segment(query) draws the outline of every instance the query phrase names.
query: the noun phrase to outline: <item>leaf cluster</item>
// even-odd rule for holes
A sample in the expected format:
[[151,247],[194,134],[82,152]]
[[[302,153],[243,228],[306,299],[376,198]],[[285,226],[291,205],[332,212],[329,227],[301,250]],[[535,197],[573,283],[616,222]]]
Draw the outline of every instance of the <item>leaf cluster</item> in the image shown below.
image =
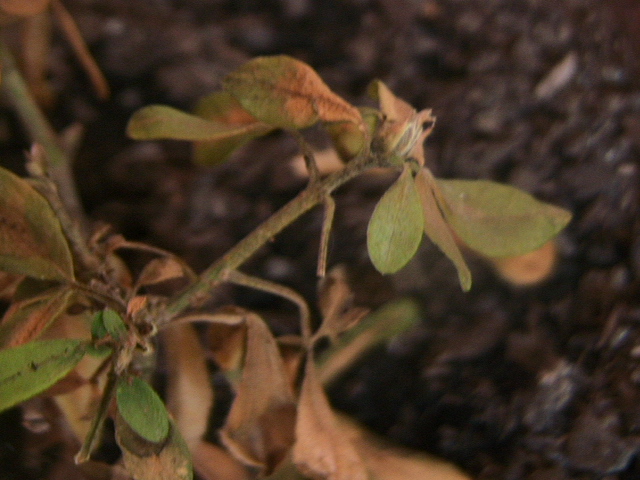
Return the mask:
[[[357,108],[331,91],[311,67],[288,56],[255,58],[225,78],[222,90],[204,98],[192,115],[161,104],[145,107],[132,116],[128,134],[137,139],[171,138],[196,142],[195,161],[208,164],[224,161],[244,143],[278,128],[293,132],[300,141],[310,178],[308,188],[201,274],[196,276],[179,258],[152,246],[131,242],[113,233],[96,231],[90,239],[80,238],[64,217],[54,182],[43,172],[25,180],[0,167],[0,253],[0,269],[16,281],[12,302],[0,325],[0,410],[10,408],[33,396],[53,394],[67,415],[81,419],[72,424],[75,432],[84,442],[76,460],[87,461],[99,443],[105,418],[113,417],[125,467],[135,479],[189,479],[194,467],[204,478],[249,478],[253,477],[343,479],[398,478],[393,465],[415,472],[416,479],[435,466],[425,459],[388,451],[357,428],[334,414],[322,386],[371,345],[385,341],[420,318],[414,304],[401,302],[367,316],[367,310],[354,306],[345,271],[334,267],[321,283],[319,328],[313,329],[307,301],[292,289],[241,273],[238,269],[257,249],[310,208],[322,203],[325,209],[318,270],[324,277],[328,239],[335,207],[332,191],[353,177],[375,166],[396,169],[400,174],[380,199],[367,226],[367,247],[373,265],[383,274],[396,272],[412,260],[425,234],[455,264],[463,290],[471,288],[471,274],[462,253],[465,248],[490,257],[511,257],[534,250],[553,238],[568,222],[571,214],[510,186],[484,181],[435,179],[425,164],[423,143],[436,122],[429,110],[418,111],[396,96],[379,80],[370,85],[370,95],[379,102],[379,109]],[[277,338],[260,315],[231,306],[211,312],[198,309],[211,290],[226,281],[284,297],[299,307],[300,335]],[[212,360],[234,387],[235,399],[219,435],[222,448],[204,440],[215,393],[208,378],[207,360]],[[312,152],[299,131],[318,123],[327,129],[345,167],[322,179]],[[154,345],[159,341],[164,346],[167,368],[166,404],[150,384],[154,369]],[[153,257],[136,276],[119,255],[124,249],[143,251]],[[314,357],[319,343],[327,338],[333,346],[322,359]],[[204,344],[190,323],[206,323]],[[177,283],[184,287],[169,294],[160,286]],[[452,469],[446,478],[464,478]]]

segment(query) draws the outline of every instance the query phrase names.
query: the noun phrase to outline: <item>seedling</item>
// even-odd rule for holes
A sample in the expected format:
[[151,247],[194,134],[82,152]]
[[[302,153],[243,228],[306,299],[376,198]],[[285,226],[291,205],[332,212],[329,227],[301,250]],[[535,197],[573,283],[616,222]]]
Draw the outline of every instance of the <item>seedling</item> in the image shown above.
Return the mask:
[[[275,129],[290,131],[299,140],[309,173],[309,183],[303,191],[198,276],[172,254],[110,234],[92,233],[90,241],[70,218],[47,171],[47,150],[35,146],[31,153],[32,179],[26,180],[0,168],[0,214],[0,269],[21,279],[12,303],[0,327],[0,409],[10,408],[56,384],[61,379],[74,374],[100,394],[101,400],[78,407],[90,410],[92,421],[75,429],[85,440],[76,460],[85,462],[100,442],[101,426],[106,416],[113,416],[125,466],[136,479],[191,478],[191,456],[204,476],[213,456],[241,475],[268,476],[289,460],[299,472],[314,478],[365,479],[375,474],[376,465],[361,456],[367,449],[344,433],[349,429],[334,416],[321,384],[346,364],[326,357],[318,367],[313,354],[320,338],[340,339],[367,314],[363,309],[350,308],[350,294],[340,270],[331,270],[320,298],[324,322],[314,332],[306,300],[290,288],[244,274],[238,269],[264,244],[308,210],[320,204],[325,210],[317,272],[325,276],[327,247],[334,211],[333,191],[347,181],[375,166],[399,171],[399,175],[375,207],[367,230],[367,248],[373,265],[383,274],[396,273],[413,258],[425,234],[455,264],[462,289],[471,288],[471,278],[460,245],[492,258],[520,255],[542,246],[568,223],[571,214],[515,188],[488,181],[436,180],[425,164],[423,144],[436,123],[429,109],[418,112],[377,80],[369,89],[380,108],[357,108],[333,93],[310,66],[287,56],[257,57],[226,77],[221,90],[204,99],[194,115],[156,104],[137,111],[128,125],[128,135],[139,140],[170,138],[196,142],[195,161],[208,164],[224,161],[240,146]],[[260,316],[233,306],[214,312],[199,309],[216,287],[224,281],[259,289],[291,300],[300,310],[300,336],[278,340]],[[217,346],[212,355],[235,387],[236,396],[220,435],[225,451],[202,440],[214,396],[205,367],[205,355],[191,322],[207,322]],[[363,349],[356,340],[369,337],[368,343],[379,341],[394,331],[388,325],[416,315],[405,306],[379,313],[362,322],[369,330],[353,329],[353,348],[338,339],[336,350],[351,358]],[[312,151],[299,131],[319,123],[327,129],[345,165],[341,170],[321,178]],[[166,406],[146,380],[154,371],[153,352],[156,335],[165,343],[169,373]],[[141,249],[156,256],[135,279],[118,255],[122,249]],[[149,287],[164,280],[181,278],[189,285],[169,297],[149,294]],[[88,358],[93,366],[86,377],[78,373]],[[81,314],[69,315],[70,306],[80,307]],[[65,388],[73,396],[78,382]]]

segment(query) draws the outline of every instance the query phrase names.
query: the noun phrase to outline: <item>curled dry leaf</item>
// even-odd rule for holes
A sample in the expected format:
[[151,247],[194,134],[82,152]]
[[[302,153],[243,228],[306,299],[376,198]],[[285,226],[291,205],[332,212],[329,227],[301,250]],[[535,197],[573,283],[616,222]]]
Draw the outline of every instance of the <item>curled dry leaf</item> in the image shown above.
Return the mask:
[[468,476],[451,464],[423,453],[392,445],[341,415],[339,423],[339,427],[344,436],[348,438],[356,448],[367,467],[372,477],[377,480],[471,480]]
[[199,444],[207,429],[209,414],[213,405],[214,393],[209,377],[204,351],[194,328],[190,324],[182,325],[178,324],[163,330],[163,338],[168,366],[167,406],[173,417],[176,425],[185,441],[192,451],[195,446]]
[[0,238],[0,269],[10,273],[21,274],[39,279],[65,281],[74,279],[72,255],[70,249],[59,222],[53,210],[45,198],[39,193],[25,180],[5,169],[0,167]]
[[326,335],[334,342],[340,334],[353,327],[368,313],[368,309],[353,307],[353,292],[348,284],[346,270],[344,265],[338,265],[331,270],[322,280],[319,287],[319,307],[321,311],[323,319],[322,323],[315,335],[317,339]]
[[424,220],[424,232],[453,263],[457,270],[459,281],[464,291],[468,291],[471,286],[472,280],[470,271],[457,245],[451,229],[445,220],[438,204],[437,198],[442,195],[430,171],[423,167],[416,176],[415,183],[422,205]]
[[[391,90],[382,82],[378,80],[373,82],[369,87],[370,94],[379,101],[380,109],[384,115],[383,122],[379,130],[378,134],[384,143],[385,149],[389,156],[389,163],[400,163],[409,158],[414,158],[421,166],[425,163],[423,142],[431,132],[435,119],[431,114],[431,110],[424,110],[417,112],[410,104],[395,96]],[[425,130],[425,123],[429,125]]]
[[200,441],[192,450],[194,468],[198,475],[205,480],[249,480],[253,477],[245,467],[237,460],[231,456],[228,452],[217,446],[207,442]]
[[314,70],[307,64],[288,56],[259,57],[248,62],[227,77],[224,82],[224,89],[235,97],[249,113],[266,124],[276,127],[295,129],[308,127],[319,121],[328,122],[351,122],[357,125],[362,125],[362,117],[358,109],[331,91]]
[[256,468],[265,473],[271,472],[283,459],[293,443],[295,416],[295,400],[289,384],[286,371],[278,349],[277,343],[268,327],[261,318],[252,313],[246,313],[245,318],[247,329],[246,352],[242,375],[237,388],[237,394],[225,425],[221,431],[221,440],[233,455],[246,465]]
[[369,478],[365,465],[349,439],[343,434],[338,425],[334,414],[317,375],[315,366],[312,359],[308,358],[302,387],[299,400],[296,428],[296,440],[293,450],[293,460],[297,467],[303,474],[315,479],[338,480],[368,480]]

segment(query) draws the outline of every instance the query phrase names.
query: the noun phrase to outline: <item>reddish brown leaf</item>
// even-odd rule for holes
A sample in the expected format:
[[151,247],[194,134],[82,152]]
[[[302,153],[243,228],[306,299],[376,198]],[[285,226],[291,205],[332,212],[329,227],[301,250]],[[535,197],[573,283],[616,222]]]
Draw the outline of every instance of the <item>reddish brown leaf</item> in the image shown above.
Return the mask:
[[319,121],[330,122],[351,122],[361,126],[362,117],[358,109],[333,93],[312,68],[306,64],[291,57],[282,56],[259,57],[247,63],[231,74],[224,80],[224,88],[236,98],[248,112],[258,119],[275,127],[298,129],[308,127]]

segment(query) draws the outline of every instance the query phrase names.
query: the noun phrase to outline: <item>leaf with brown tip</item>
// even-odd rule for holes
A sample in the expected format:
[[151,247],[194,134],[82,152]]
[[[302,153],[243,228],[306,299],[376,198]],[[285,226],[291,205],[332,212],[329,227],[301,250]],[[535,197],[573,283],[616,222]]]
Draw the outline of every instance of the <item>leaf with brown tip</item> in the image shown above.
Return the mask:
[[314,70],[308,65],[289,56],[281,55],[255,58],[227,76],[224,82],[224,89],[235,97],[249,113],[258,119],[272,126],[289,129],[299,129],[308,127],[319,121],[330,122],[351,122],[358,125],[362,124],[362,117],[358,109],[331,91]]

